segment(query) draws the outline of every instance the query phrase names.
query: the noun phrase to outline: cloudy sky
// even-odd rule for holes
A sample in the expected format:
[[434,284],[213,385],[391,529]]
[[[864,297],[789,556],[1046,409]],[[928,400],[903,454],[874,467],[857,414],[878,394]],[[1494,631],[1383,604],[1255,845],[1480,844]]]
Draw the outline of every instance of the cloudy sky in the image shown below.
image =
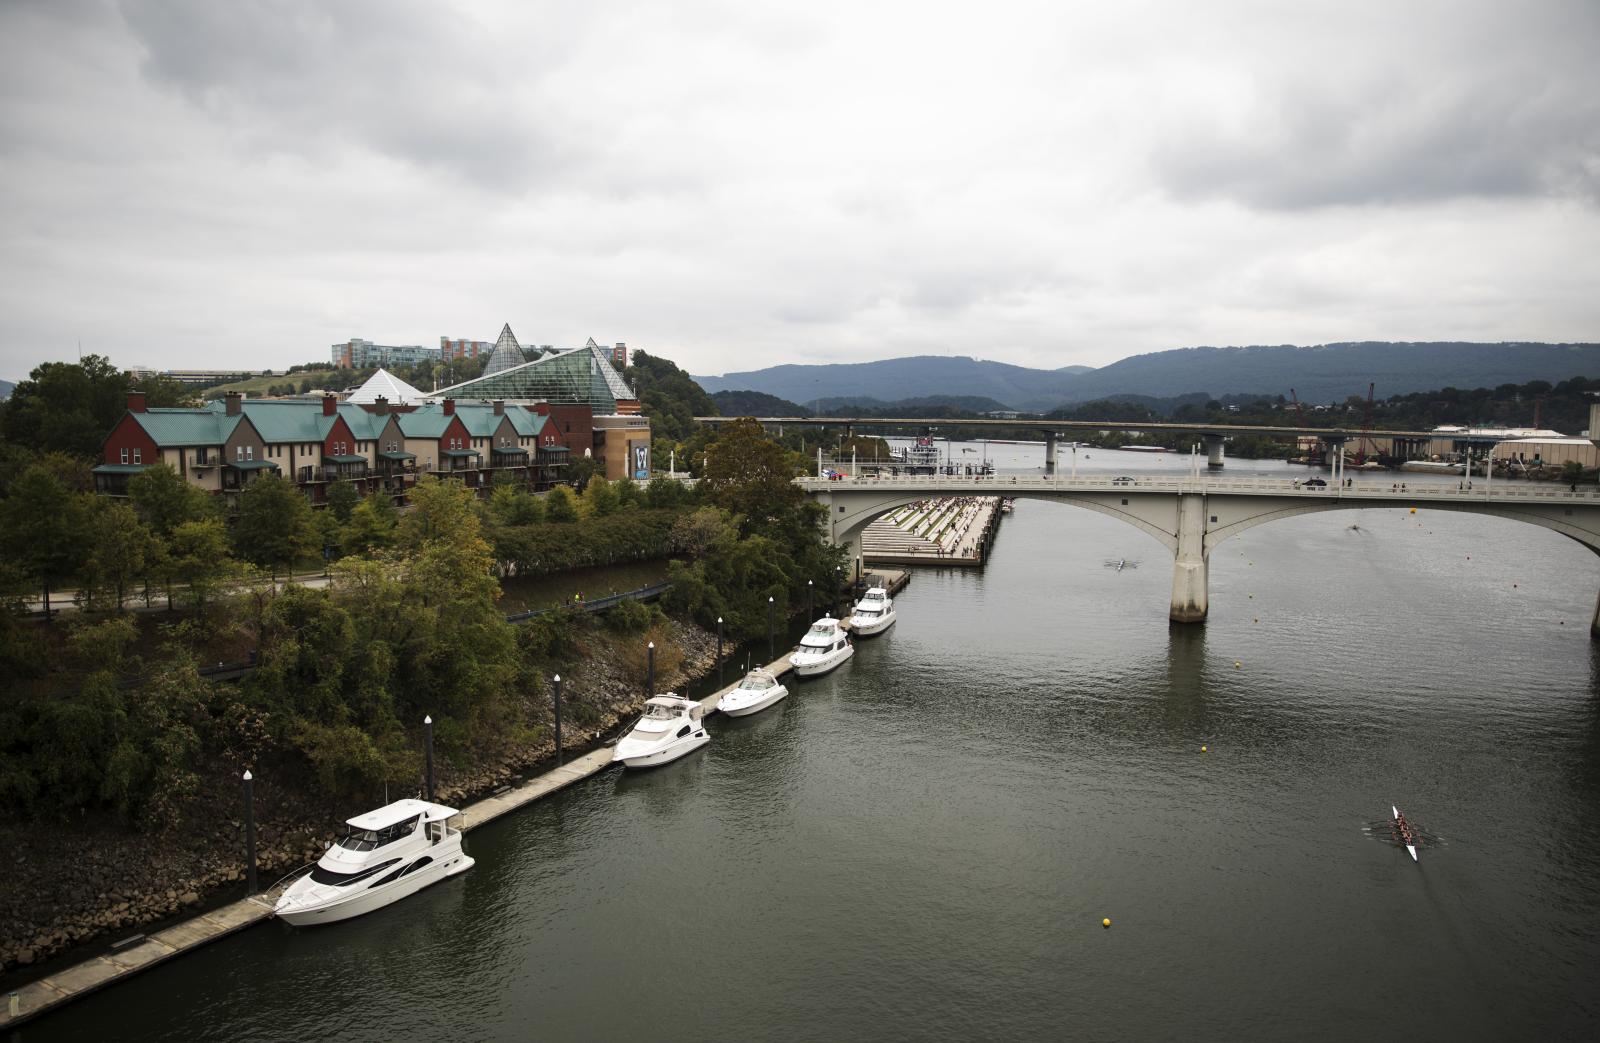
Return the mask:
[[910,2],[399,2],[395,0],[2,0],[0,25],[0,377],[17,379],[40,361],[96,351],[123,365],[277,367],[326,357],[329,344],[350,338],[437,345],[440,334],[492,340],[507,320],[525,343],[629,342],[701,373],[924,353],[965,354],[1048,368],[1194,344],[1313,343],[1351,339],[1600,340],[1600,2],[1443,2]]

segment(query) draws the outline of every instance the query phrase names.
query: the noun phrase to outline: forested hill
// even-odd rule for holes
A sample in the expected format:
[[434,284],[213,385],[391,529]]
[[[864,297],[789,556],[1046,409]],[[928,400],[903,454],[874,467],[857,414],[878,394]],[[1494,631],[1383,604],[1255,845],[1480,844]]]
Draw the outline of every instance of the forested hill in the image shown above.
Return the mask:
[[1328,403],[1367,393],[1368,383],[1375,384],[1380,398],[1447,387],[1475,388],[1542,380],[1554,383],[1576,376],[1600,376],[1600,344],[1578,344],[1429,342],[1425,343],[1361,342],[1310,346],[1196,347],[1135,356],[1086,374],[1075,382],[1069,400],[1075,402],[1126,394],[1168,397],[1200,392],[1215,396],[1245,394],[1279,395],[1293,387],[1302,401]]
[[8,398],[15,386],[13,382],[4,380],[0,380],[0,400]]
[[1372,382],[1380,398],[1452,386],[1464,389],[1600,375],[1600,344],[1359,342],[1309,346],[1194,347],[1134,356],[1093,371],[1078,366],[1046,371],[962,357],[923,356],[841,365],[784,365],[762,370],[694,379],[709,391],[756,390],[809,406],[819,400],[871,397],[886,400],[980,395],[1015,409],[1045,411],[1076,403],[1132,395],[1166,398],[1188,395],[1279,395],[1294,387],[1302,401],[1329,403],[1365,393]]
[[784,398],[810,409],[819,400],[870,397],[887,401],[930,396],[983,396],[1017,409],[1023,400],[1048,400],[1052,406],[1066,400],[1071,382],[1087,369],[1077,365],[1053,372],[966,357],[919,356],[851,364],[821,365],[783,365],[757,371],[694,379],[708,391],[755,390]]
[[790,401],[760,392],[750,391],[722,391],[711,394],[720,415],[732,417],[755,416],[803,416],[811,414],[809,410]]

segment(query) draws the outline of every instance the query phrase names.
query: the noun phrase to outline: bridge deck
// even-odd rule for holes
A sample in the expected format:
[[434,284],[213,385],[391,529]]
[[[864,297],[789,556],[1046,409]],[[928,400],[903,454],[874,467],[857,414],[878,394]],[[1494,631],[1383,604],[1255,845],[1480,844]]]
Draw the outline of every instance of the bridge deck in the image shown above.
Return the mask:
[[851,491],[910,491],[972,495],[1011,495],[1022,492],[1111,491],[1259,495],[1339,500],[1352,499],[1393,500],[1397,498],[1468,503],[1550,503],[1564,501],[1591,505],[1600,504],[1600,487],[1586,486],[1574,491],[1569,487],[1540,483],[1474,479],[1472,489],[1458,489],[1441,482],[1355,479],[1351,486],[1312,486],[1289,479],[1171,475],[1143,475],[1124,479],[1107,475],[1077,476],[1001,475],[978,477],[939,476],[851,477],[836,480],[799,477],[795,482],[808,492]]

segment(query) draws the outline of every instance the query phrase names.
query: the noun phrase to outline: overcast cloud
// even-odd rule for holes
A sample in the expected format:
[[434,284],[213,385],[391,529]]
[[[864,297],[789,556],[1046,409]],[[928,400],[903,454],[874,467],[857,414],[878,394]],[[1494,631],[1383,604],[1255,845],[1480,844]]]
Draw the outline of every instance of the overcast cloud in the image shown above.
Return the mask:
[[700,373],[922,353],[965,354],[1034,366],[1099,365],[1136,353],[1196,344],[1311,343],[1353,339],[1598,340],[1600,331],[1600,5],[1593,0],[1452,2],[981,3],[490,3],[301,0],[10,0],[0,9],[0,377],[18,379],[39,362],[95,350],[123,365],[276,367],[326,358],[329,344],[351,338],[436,345],[441,334],[492,340],[507,320],[525,343],[629,342]]

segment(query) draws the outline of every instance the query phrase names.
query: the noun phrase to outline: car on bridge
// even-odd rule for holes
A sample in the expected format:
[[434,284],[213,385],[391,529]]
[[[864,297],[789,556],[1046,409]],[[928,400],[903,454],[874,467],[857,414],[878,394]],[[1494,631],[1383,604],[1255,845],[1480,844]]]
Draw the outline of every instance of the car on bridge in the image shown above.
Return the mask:
[[1304,487],[1326,487],[1327,481],[1319,477],[1313,477],[1301,483]]
[[1112,479],[1112,484],[1117,485],[1131,485],[1135,484],[1135,480],[1129,476],[1119,476]]

